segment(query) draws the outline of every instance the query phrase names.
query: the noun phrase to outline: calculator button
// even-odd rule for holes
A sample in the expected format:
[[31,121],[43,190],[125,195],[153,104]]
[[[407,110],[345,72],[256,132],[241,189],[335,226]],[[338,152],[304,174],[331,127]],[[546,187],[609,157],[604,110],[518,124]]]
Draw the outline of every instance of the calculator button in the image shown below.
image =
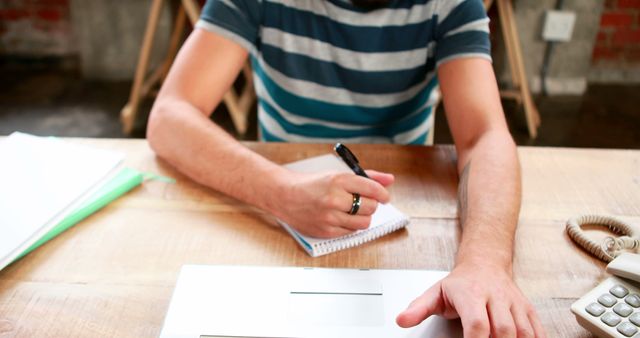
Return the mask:
[[624,297],[629,293],[628,289],[627,289],[621,285],[614,285],[609,291],[610,293],[619,298],[623,298]]
[[640,326],[640,313],[635,313],[629,317],[629,321],[637,326]]
[[601,315],[605,312],[606,309],[601,305],[597,303],[590,303],[585,309],[588,313],[596,317],[600,316]]
[[609,294],[603,294],[598,298],[598,302],[603,305],[607,307],[610,307],[614,305],[617,301],[614,297]]
[[611,312],[608,312],[602,316],[601,319],[604,323],[612,327],[613,327],[620,323],[621,321],[621,317]]
[[613,309],[614,312],[619,315],[623,317],[627,317],[628,316],[633,312],[633,308],[630,307],[630,306],[625,303],[618,303]]
[[637,308],[640,307],[640,296],[637,295],[637,294],[634,294],[630,295],[625,298],[625,302],[633,307]]
[[628,322],[625,322],[617,326],[618,333],[619,332],[624,335],[624,336],[629,337],[633,336],[639,330],[635,326]]

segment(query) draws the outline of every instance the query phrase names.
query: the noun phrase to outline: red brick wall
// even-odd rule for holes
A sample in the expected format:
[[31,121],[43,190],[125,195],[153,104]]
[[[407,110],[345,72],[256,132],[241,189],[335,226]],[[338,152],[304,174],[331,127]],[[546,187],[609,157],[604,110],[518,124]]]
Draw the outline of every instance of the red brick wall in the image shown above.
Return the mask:
[[66,55],[75,52],[75,48],[73,42],[69,10],[69,0],[0,0],[0,54],[35,56],[52,56]]
[[640,0],[606,0],[605,4],[605,8],[601,18],[600,29],[594,49],[592,61],[593,64],[613,64],[640,65]]

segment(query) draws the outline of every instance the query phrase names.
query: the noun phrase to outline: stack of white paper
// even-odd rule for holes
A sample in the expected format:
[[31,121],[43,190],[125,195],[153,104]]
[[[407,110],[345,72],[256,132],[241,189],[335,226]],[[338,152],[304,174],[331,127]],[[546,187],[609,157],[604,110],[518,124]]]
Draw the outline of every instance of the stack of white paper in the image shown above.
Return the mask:
[[123,159],[123,155],[119,153],[72,144],[53,138],[38,137],[17,132],[0,141],[0,270],[9,264],[25,250],[82,203],[91,193],[114,174]]

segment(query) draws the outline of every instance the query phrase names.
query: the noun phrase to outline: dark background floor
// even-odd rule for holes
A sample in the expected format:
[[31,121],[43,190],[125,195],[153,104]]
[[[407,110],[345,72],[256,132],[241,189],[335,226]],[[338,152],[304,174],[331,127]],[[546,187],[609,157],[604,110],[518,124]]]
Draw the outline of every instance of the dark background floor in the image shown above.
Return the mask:
[[[19,131],[42,135],[112,138],[128,137],[122,133],[119,118],[120,111],[127,101],[131,84],[129,81],[115,82],[100,82],[83,80],[77,72],[46,62],[31,62],[27,64],[5,63],[0,63],[0,135],[7,135],[14,131]],[[542,122],[537,139],[531,140],[527,134],[523,111],[512,102],[504,101],[506,115],[516,142],[520,145],[640,149],[640,85],[591,85],[584,96],[535,97],[540,112]],[[437,115],[435,143],[452,143],[444,115],[440,110]],[[142,105],[134,133],[131,137],[144,137],[145,121],[151,104],[150,100]],[[220,107],[213,115],[213,119],[233,133],[231,121],[225,109]],[[250,132],[241,139],[256,140],[256,122],[254,117],[250,124]]]

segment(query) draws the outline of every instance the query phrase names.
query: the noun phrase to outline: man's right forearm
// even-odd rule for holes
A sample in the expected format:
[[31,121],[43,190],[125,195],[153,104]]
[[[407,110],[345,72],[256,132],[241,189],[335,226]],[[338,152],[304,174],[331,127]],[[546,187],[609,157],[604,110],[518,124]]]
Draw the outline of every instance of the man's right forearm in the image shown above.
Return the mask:
[[149,121],[147,138],[154,151],[161,157],[194,180],[202,184],[268,211],[273,211],[275,199],[264,197],[282,187],[281,180],[286,177],[286,169],[271,162],[242,145],[220,127],[210,121],[208,117],[186,101],[170,98],[162,98],[155,103]]
[[[367,172],[371,180],[348,172],[297,173],[275,164],[246,148],[214,123],[199,109],[182,99],[177,99],[169,93],[160,96],[152,110],[148,128],[148,140],[155,151],[179,170],[198,182],[264,210],[309,236],[328,238],[340,237],[368,227],[377,204],[389,202],[389,194],[385,187],[393,183],[393,175],[372,171]],[[347,213],[352,205],[353,196],[356,192],[360,194],[362,204],[357,215]]]

